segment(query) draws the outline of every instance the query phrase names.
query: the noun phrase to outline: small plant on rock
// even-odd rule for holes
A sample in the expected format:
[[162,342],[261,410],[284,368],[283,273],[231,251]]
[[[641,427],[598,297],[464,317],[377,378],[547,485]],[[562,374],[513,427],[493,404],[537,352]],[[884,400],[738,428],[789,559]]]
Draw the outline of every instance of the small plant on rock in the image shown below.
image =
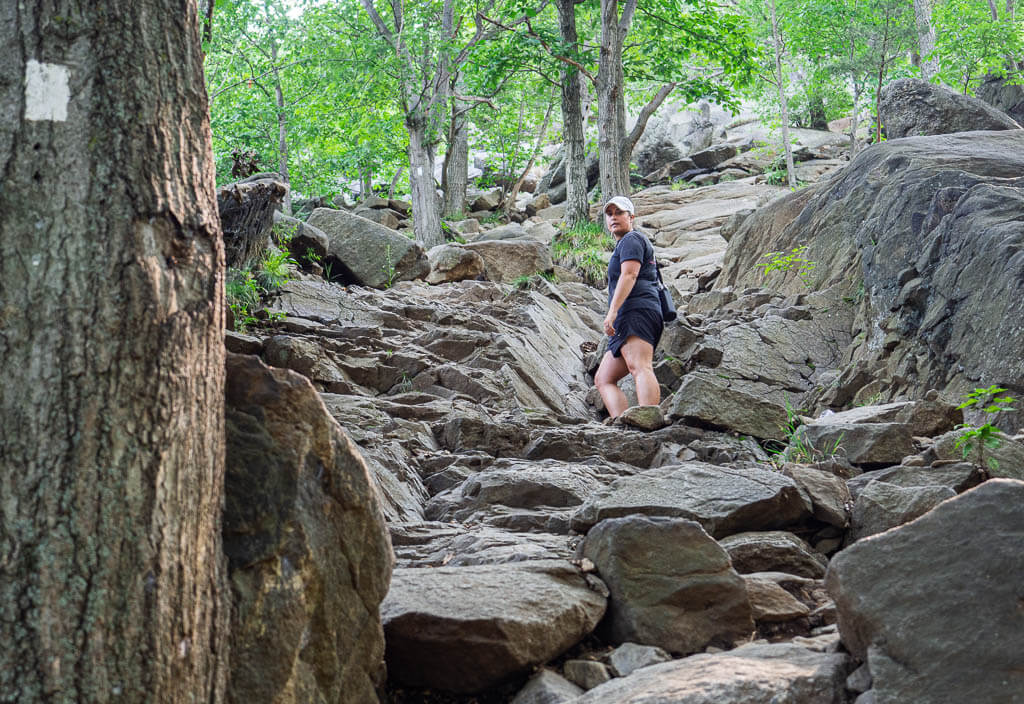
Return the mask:
[[800,415],[801,409],[794,409],[787,398],[784,403],[788,421],[781,427],[785,438],[785,445],[773,448],[768,448],[772,463],[779,468],[790,462],[804,464],[809,464],[835,457],[843,450],[841,445],[844,435],[840,435],[831,445],[821,449],[815,447],[798,429],[803,425]]
[[808,247],[800,245],[787,252],[769,252],[762,256],[769,261],[759,265],[764,271],[765,276],[775,271],[789,272],[793,270],[806,288],[811,289],[813,284],[811,275],[816,265],[813,261],[807,259],[802,256]]
[[385,247],[385,264],[381,266],[386,278],[385,288],[392,288],[395,279],[396,271],[392,259],[391,246],[389,242]]
[[[984,452],[986,448],[993,450],[1001,446],[1003,441],[998,435],[999,430],[988,421],[979,426],[964,424],[958,426],[960,433],[954,444],[955,449],[960,450],[964,459],[968,459],[972,449],[977,451],[977,464],[994,470],[998,468],[998,461],[990,456],[986,463]],[[964,396],[965,401],[956,408],[962,409],[974,406],[983,406],[980,410],[986,414],[986,418],[994,420],[996,415],[1002,412],[1016,410],[1009,405],[1017,400],[1009,395],[1004,395],[1007,389],[993,385],[986,388],[977,388]]]
[[600,287],[606,286],[607,257],[606,253],[611,251],[615,244],[614,239],[598,224],[587,223],[577,225],[569,229],[560,230],[552,240],[552,256],[556,263],[576,271],[588,284]]

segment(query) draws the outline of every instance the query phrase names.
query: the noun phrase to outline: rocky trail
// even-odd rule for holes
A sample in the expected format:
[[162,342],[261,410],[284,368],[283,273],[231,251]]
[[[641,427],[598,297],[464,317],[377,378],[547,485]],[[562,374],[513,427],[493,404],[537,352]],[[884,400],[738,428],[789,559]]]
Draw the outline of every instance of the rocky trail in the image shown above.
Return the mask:
[[[450,245],[471,276],[426,253],[409,255],[410,276],[386,289],[340,285],[306,273],[285,284],[267,307],[273,321],[249,334],[228,332],[228,493],[224,535],[238,615],[231,650],[246,662],[230,675],[233,698],[265,701],[514,702],[518,704],[1024,702],[1024,550],[1024,436],[1012,434],[1021,417],[1007,414],[999,446],[965,459],[955,444],[962,394],[993,382],[1024,394],[1022,132],[1014,129],[895,140],[869,148],[812,185],[791,194],[751,176],[679,191],[659,184],[635,194],[641,228],[649,233],[683,315],[668,327],[654,359],[664,401],[607,426],[591,378],[601,352],[605,292],[577,281],[511,280],[547,268],[550,220],[532,215],[512,237]],[[800,246],[815,266],[810,288],[794,271],[764,275],[764,254]],[[331,214],[315,211],[333,253]]]

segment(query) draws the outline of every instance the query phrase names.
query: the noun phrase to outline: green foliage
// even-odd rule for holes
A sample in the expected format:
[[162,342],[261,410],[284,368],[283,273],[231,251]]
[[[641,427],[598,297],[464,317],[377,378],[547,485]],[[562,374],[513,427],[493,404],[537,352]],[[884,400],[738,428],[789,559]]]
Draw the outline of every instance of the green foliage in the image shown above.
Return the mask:
[[765,276],[775,271],[787,272],[795,272],[798,277],[806,288],[811,289],[813,284],[811,275],[815,267],[815,262],[806,259],[802,256],[806,249],[805,245],[800,245],[787,252],[770,252],[763,255],[768,261],[759,265],[764,271]]
[[991,6],[984,0],[942,0],[933,7],[932,20],[936,33],[936,53],[940,68],[938,79],[968,94],[987,75],[1005,76],[1012,64],[1007,57],[1018,57],[1024,54],[1024,40],[1020,21],[1005,15],[993,18]]
[[386,277],[385,288],[392,288],[396,274],[396,270],[392,258],[391,246],[388,242],[385,246],[385,262],[381,267]]
[[784,401],[787,418],[786,423],[781,427],[785,439],[784,446],[769,446],[768,451],[775,466],[780,468],[787,463],[795,463],[808,464],[836,457],[842,450],[843,433],[830,446],[823,448],[815,448],[799,430],[803,423],[800,416],[803,409],[793,409],[787,397]]
[[586,282],[594,286],[603,287],[607,285],[607,258],[605,254],[614,248],[614,239],[599,224],[585,223],[569,229],[561,229],[552,240],[552,255],[555,262],[578,273]]
[[[986,388],[976,388],[964,397],[964,401],[956,408],[961,409],[977,406],[990,420],[979,426],[963,424],[957,427],[961,431],[953,446],[961,452],[965,460],[973,449],[977,449],[977,464],[985,467],[984,449],[995,449],[1001,446],[1002,441],[998,434],[998,428],[991,423],[999,413],[1016,410],[1009,405],[1017,400],[1009,395],[1004,395],[1007,389],[993,385]],[[998,463],[994,458],[988,457],[987,466],[994,470],[998,468]]]
[[253,270],[230,268],[226,271],[225,286],[225,299],[234,316],[236,330],[243,331],[258,322],[257,311],[264,297],[275,291],[292,277],[289,267],[298,265],[287,251],[269,251]]

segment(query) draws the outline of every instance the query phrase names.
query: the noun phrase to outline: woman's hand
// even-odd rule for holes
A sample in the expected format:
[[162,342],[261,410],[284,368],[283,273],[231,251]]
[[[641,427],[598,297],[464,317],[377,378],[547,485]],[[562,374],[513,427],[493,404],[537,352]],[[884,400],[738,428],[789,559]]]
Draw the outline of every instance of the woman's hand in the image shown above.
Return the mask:
[[603,322],[603,328],[606,335],[611,336],[615,335],[615,330],[614,325],[617,314],[613,312],[609,311]]

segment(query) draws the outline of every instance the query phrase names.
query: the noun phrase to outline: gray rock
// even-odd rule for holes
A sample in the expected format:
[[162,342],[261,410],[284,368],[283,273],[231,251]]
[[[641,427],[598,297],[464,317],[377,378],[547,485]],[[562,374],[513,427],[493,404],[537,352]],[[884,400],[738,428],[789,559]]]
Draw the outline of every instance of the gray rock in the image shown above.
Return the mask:
[[1019,125],[1009,116],[976,98],[955,93],[947,88],[917,79],[903,78],[891,82],[882,89],[879,100],[879,115],[888,139],[981,130],[1003,130],[1020,129]]
[[298,260],[307,260],[320,261],[328,254],[329,244],[329,238],[323,231],[309,224],[275,210],[273,220],[276,230],[284,234],[288,241],[288,247],[293,256]]
[[714,168],[723,162],[734,157],[739,153],[737,148],[730,144],[718,144],[698,151],[689,155],[689,159],[693,161],[697,168]]
[[624,677],[638,669],[671,660],[671,656],[659,647],[626,642],[614,649],[608,656],[609,665],[613,674],[618,677]]
[[318,208],[311,215],[307,223],[325,232],[330,240],[329,254],[338,259],[351,274],[355,283],[378,288],[384,287],[394,282],[425,277],[429,272],[429,265],[422,247],[418,244],[388,228],[354,214],[341,210]]
[[848,484],[841,478],[829,472],[808,465],[788,464],[783,467],[783,473],[792,479],[809,497],[812,504],[814,517],[822,522],[845,529],[849,522],[849,513],[853,500]]
[[471,211],[493,211],[501,204],[501,195],[502,191],[499,187],[483,194],[472,201],[469,207]]
[[952,489],[942,486],[901,487],[880,481],[871,481],[859,493],[853,507],[851,524],[847,539],[851,542],[882,532],[911,521],[925,514],[947,499],[957,496]]
[[586,691],[610,680],[611,676],[607,667],[603,663],[592,660],[573,659],[565,661],[563,665],[563,671],[566,678]]
[[810,515],[810,503],[790,479],[776,472],[758,468],[735,469],[698,462],[689,463],[647,470],[632,476],[618,479],[607,488],[590,497],[573,517],[573,528],[583,531],[606,518],[615,518],[632,514],[684,518],[699,522],[709,534],[717,538],[749,530],[770,530],[796,523]]
[[766,645],[748,645],[723,653],[697,655],[637,670],[627,677],[615,679],[586,693],[572,704],[722,704],[726,702],[749,704],[776,704],[783,701],[793,704],[844,704],[847,700],[843,685],[847,674],[849,658],[842,654],[817,652],[797,646],[781,643]]
[[485,264],[485,275],[488,280],[500,283],[510,283],[523,276],[531,276],[538,273],[552,271],[553,263],[547,246],[539,242],[527,239],[473,242],[463,246],[481,255]]
[[638,432],[621,428],[584,426],[546,429],[532,437],[530,443],[522,452],[525,457],[532,460],[551,459],[566,461],[577,461],[598,456],[613,462],[622,462],[640,468],[649,468],[661,449],[661,442],[654,434]]
[[[764,285],[759,265],[765,252],[786,250],[806,242],[805,258],[818,263],[814,271],[820,284],[856,301],[861,290],[863,306],[854,329],[863,330],[862,340],[837,356],[851,360],[847,369],[861,376],[831,407],[846,405],[861,388],[873,385],[861,398],[880,392],[882,398],[921,398],[933,388],[948,398],[957,398],[974,386],[972,379],[999,379],[1003,386],[1024,389],[1024,356],[1004,354],[1006,350],[1024,349],[1024,329],[1016,322],[1024,318],[1024,282],[1008,273],[1022,240],[1016,222],[1024,200],[1018,179],[1024,171],[1024,131],[1012,130],[997,132],[976,132],[887,141],[864,149],[834,178],[772,202],[748,217],[731,238],[715,288],[722,289]],[[909,269],[911,278],[921,278],[922,295],[897,306]],[[775,280],[783,292],[797,294],[804,288],[794,275]],[[1024,414],[1006,414],[999,425],[1018,427]],[[833,392],[827,385],[804,401],[809,406]],[[992,290],[991,281],[1004,281],[1004,286]],[[835,309],[854,307],[838,300]],[[898,330],[897,339],[886,339]]]
[[873,690],[879,702],[1019,702],[1024,691],[1024,672],[1020,667],[1020,654],[1024,648],[1024,629],[1021,624],[1019,575],[1024,574],[1024,554],[1021,549],[1020,529],[1024,522],[1024,481],[995,479],[946,502],[914,522],[852,545],[834,557],[825,582],[837,605],[842,642],[857,659],[866,660],[873,678]]
[[842,456],[855,465],[890,465],[899,464],[902,459],[916,451],[909,426],[901,423],[838,423],[834,422],[820,423],[814,422],[800,427],[796,432],[801,442],[808,444],[820,452]]
[[870,671],[867,665],[863,664],[847,677],[845,688],[856,693],[863,693],[870,689],[872,684],[872,679]]
[[976,486],[988,478],[979,466],[964,462],[947,462],[936,466],[922,467],[901,465],[865,473],[851,479],[846,483],[853,499],[857,498],[864,487],[874,481],[878,481],[904,488],[933,486],[949,488],[956,493],[960,493]]
[[390,522],[389,527],[398,567],[427,567],[483,565],[492,565],[548,559],[572,559],[574,552],[566,536],[536,532],[511,531],[484,525],[467,526],[449,523],[431,522]]
[[749,575],[744,577],[752,616],[757,623],[781,623],[804,617],[810,613],[810,609],[791,595],[774,581],[762,577]]
[[511,704],[568,704],[585,691],[551,669],[542,669],[528,681],[524,687],[517,693]]
[[663,402],[668,418],[695,421],[718,428],[722,428],[764,439],[783,439],[787,418],[786,409],[782,406],[729,387],[727,383],[721,383],[704,374],[689,374],[674,394]]
[[427,283],[434,284],[451,282],[477,278],[484,273],[484,260],[477,253],[457,245],[443,244],[431,248],[427,253],[428,262],[430,270],[426,278]]
[[674,653],[693,653],[710,644],[724,645],[750,634],[753,628],[744,582],[732,568],[727,554],[696,522],[686,520],[632,516],[601,521],[589,531],[583,544],[582,555],[593,562],[610,591],[608,614],[601,628],[612,643],[634,642],[657,646]]
[[229,330],[225,330],[225,346],[228,351],[240,354],[250,354],[257,355],[261,353],[263,349],[263,342],[260,338],[250,335]]
[[381,208],[357,208],[353,213],[358,216],[372,221],[392,230],[397,230],[400,220],[398,214],[385,207]]
[[478,692],[559,655],[591,632],[605,611],[605,598],[592,590],[581,574],[567,562],[547,560],[513,564],[427,569],[396,569],[390,590],[380,609],[387,643],[386,660],[390,679],[406,685],[467,693]]
[[[997,433],[995,437],[1000,443],[995,447],[983,447],[975,440],[966,452],[966,460],[979,464],[988,474],[994,477],[1017,479],[1024,480],[1024,444],[1003,433]],[[963,461],[965,457],[963,444],[958,450],[956,443],[961,431],[952,431],[935,439],[932,449],[939,461]]]
[[384,641],[377,610],[387,591],[393,558],[377,495],[359,452],[331,417],[307,380],[291,371],[268,368],[255,357],[228,354],[225,415],[227,444],[223,533],[234,602],[230,639],[232,654],[227,696],[234,701],[272,701],[292,697],[306,701],[378,702],[375,690],[382,682]]
[[741,573],[748,573],[777,571],[808,578],[819,578],[824,576],[828,561],[819,554],[815,553],[807,543],[791,533],[780,531],[768,531],[766,532],[743,532],[722,538],[718,541],[728,553],[735,569]]
[[659,406],[631,406],[619,416],[617,420],[622,424],[642,430],[649,431],[657,430],[663,427],[667,424],[663,414]]
[[515,239],[521,239],[526,237],[526,232],[522,225],[517,223],[511,223],[488,230],[482,232],[472,238],[473,242],[506,240]]

